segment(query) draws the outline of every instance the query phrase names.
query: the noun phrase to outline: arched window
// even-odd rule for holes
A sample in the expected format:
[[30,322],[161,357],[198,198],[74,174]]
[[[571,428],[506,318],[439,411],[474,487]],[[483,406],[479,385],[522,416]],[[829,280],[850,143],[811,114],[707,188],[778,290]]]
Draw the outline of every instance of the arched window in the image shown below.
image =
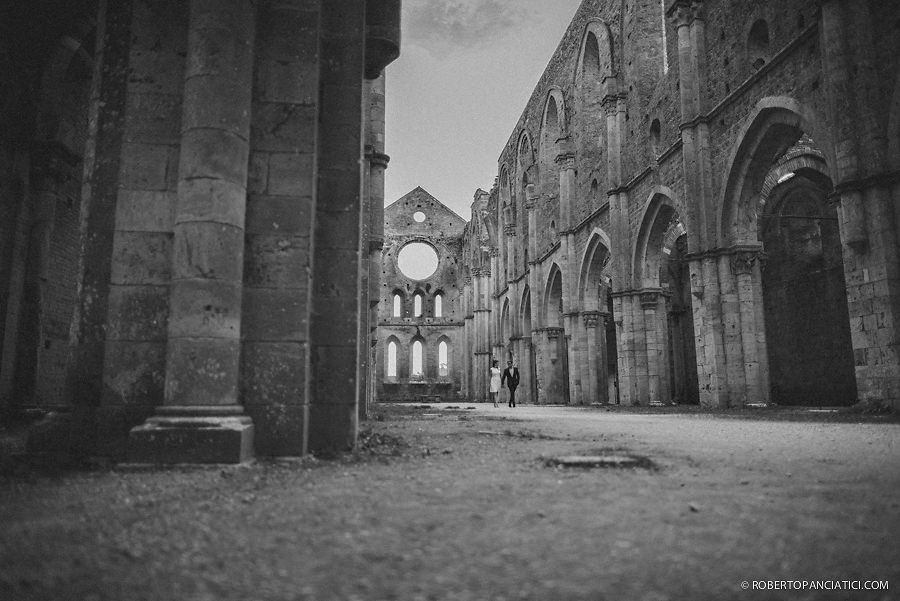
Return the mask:
[[423,345],[421,341],[415,340],[412,346],[412,362],[411,377],[416,378],[420,378],[424,377],[423,354]]
[[414,297],[414,317],[422,317],[423,307],[422,296],[420,293],[416,293]]
[[397,377],[397,357],[398,345],[394,340],[388,341],[386,361],[386,373],[387,377]]
[[393,296],[393,309],[392,316],[398,318],[402,316],[402,300],[400,295],[395,293]]
[[443,316],[442,298],[443,298],[441,293],[436,293],[434,300],[434,317],[439,318]]
[[439,344],[438,349],[438,373],[439,377],[448,377],[450,372],[449,357],[449,346],[447,342],[442,340]]

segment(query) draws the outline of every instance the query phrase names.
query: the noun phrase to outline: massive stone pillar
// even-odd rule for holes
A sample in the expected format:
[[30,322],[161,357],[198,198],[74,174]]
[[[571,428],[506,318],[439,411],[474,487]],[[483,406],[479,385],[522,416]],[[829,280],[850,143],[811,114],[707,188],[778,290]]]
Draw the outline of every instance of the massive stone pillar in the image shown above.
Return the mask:
[[668,373],[666,328],[664,322],[666,315],[664,297],[659,290],[647,290],[640,293],[640,305],[643,312],[643,318],[647,367],[647,388],[648,392],[647,403],[652,404],[664,404],[670,402]]
[[534,388],[534,382],[532,378],[534,371],[534,356],[532,348],[532,340],[531,336],[523,336],[515,339],[515,345],[520,375],[520,384],[517,393],[517,403],[536,403],[536,394]]
[[170,287],[165,402],[154,417],[131,431],[129,457],[134,462],[241,462],[252,457],[253,425],[238,402],[244,229],[249,146],[255,6],[242,0],[192,0],[183,101],[181,149],[173,248],[172,278]]
[[536,340],[536,354],[535,352],[537,387],[536,402],[540,404],[566,404],[567,398],[568,381],[563,378],[566,356],[564,328],[554,326],[541,328],[533,331],[532,340]]
[[883,117],[875,112],[881,103],[875,65],[878,58],[871,41],[871,16],[868,5],[826,0],[821,3],[820,24],[824,77],[836,162],[835,196],[838,201],[851,333],[859,401],[900,407],[900,248],[897,233],[900,229],[900,159],[888,156]]
[[[385,131],[385,75],[381,74],[377,79],[367,82],[368,114],[366,137],[365,156],[368,169],[366,180],[366,196],[368,207],[367,241],[363,246],[368,249],[368,319],[365,327],[361,328],[360,345],[370,346],[377,341],[375,334],[377,323],[377,308],[380,298],[382,259],[382,252],[384,244],[384,196],[385,172],[390,158],[384,153]],[[370,359],[364,383],[365,393],[361,395],[359,410],[360,419],[364,419],[374,398],[373,394],[376,370],[374,362]]]
[[584,311],[582,315],[586,337],[586,368],[585,404],[591,404],[596,403],[605,404],[609,403],[606,338],[606,325],[607,313],[598,311]]
[[678,0],[669,8],[668,15],[677,29],[683,170],[685,175],[685,195],[690,198],[684,218],[687,229],[691,286],[701,405],[726,407],[733,403],[732,395],[745,398],[745,375],[743,365],[743,348],[739,326],[740,314],[736,283],[730,272],[729,249],[719,249],[714,217],[709,134],[708,125],[702,117],[704,109],[703,93],[705,74],[705,25],[703,19],[703,4],[699,1]]
[[320,79],[317,161],[318,173],[312,274],[311,349],[309,447],[312,452],[339,452],[355,447],[358,429],[359,380],[366,377],[358,339],[360,315],[369,308],[360,303],[363,269],[367,268],[368,260],[360,235],[364,215],[362,169],[364,111],[362,82],[366,72],[368,58],[364,42],[367,3],[362,0],[332,0],[321,4]]

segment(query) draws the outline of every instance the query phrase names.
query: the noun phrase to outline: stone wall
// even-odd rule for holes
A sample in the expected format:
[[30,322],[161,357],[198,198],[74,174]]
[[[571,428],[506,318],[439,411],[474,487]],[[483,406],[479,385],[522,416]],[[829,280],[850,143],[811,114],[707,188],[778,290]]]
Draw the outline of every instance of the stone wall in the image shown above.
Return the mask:
[[[597,402],[600,380],[584,375],[609,359],[592,336],[596,302],[586,288],[601,280],[611,285],[612,314],[601,318],[615,323],[617,367],[605,374],[618,382],[619,401],[628,404],[691,402],[723,407],[771,401],[792,404],[864,402],[897,404],[897,347],[898,217],[896,213],[898,133],[897,35],[900,8],[888,2],[740,2],[736,0],[587,2],[581,4],[499,156],[498,179],[481,219],[467,228],[467,237],[481,236],[467,262],[491,270],[484,257],[496,251],[498,266],[527,252],[531,262],[518,264],[504,283],[494,276],[479,287],[474,277],[467,289],[467,304],[478,307],[483,288],[491,291],[490,313],[507,303],[518,308],[524,285],[530,292],[531,323],[513,325],[512,331],[543,332],[529,341],[538,382],[566,382],[565,391],[538,391],[537,402]],[[766,200],[778,198],[790,177],[821,187],[837,214],[806,216],[816,223],[838,223],[837,234],[822,237],[825,256],[832,258],[806,304],[786,288],[817,277],[815,270],[762,236]],[[559,269],[563,319],[546,323],[550,278]],[[548,362],[545,357],[560,350],[545,328],[561,326],[567,361]],[[827,392],[808,383],[821,378],[824,364],[833,385]],[[505,345],[496,324],[488,329],[490,349]],[[600,240],[608,257],[602,265],[588,262]],[[466,344],[478,352],[477,311]],[[662,282],[659,276],[670,256],[679,264]],[[792,346],[771,332],[785,332],[792,325]],[[810,318],[813,299],[829,305]],[[502,238],[505,226],[515,225],[515,238]],[[515,216],[506,211],[507,199],[516,199]],[[776,254],[767,273],[767,245]],[[779,276],[787,265],[793,276]]]
[[0,405],[5,412],[48,407],[60,412],[44,430],[56,450],[150,463],[243,461],[254,455],[301,455],[310,450],[330,452],[352,448],[368,398],[369,283],[378,281],[379,271],[370,271],[369,251],[379,242],[383,188],[383,67],[399,53],[399,2],[293,0],[286,2],[136,0],[63,2],[42,0],[3,5],[0,71],[8,85],[0,95],[0,115],[13,126],[0,129],[0,285],[3,289],[0,367]]
[[[465,221],[421,188],[416,188],[386,208],[384,214],[385,243],[382,255],[381,288],[376,336],[376,383],[378,399],[407,401],[439,398],[445,401],[454,401],[460,397],[464,360],[462,332],[465,315],[461,300],[462,249],[461,240]],[[408,243],[425,242],[436,251],[438,262],[433,274],[421,280],[411,278],[402,272],[398,263],[399,253]],[[423,345],[423,373],[417,376],[411,372],[412,348],[416,340]],[[387,368],[387,348],[391,342],[397,345],[397,374],[390,377]],[[448,374],[439,373],[438,352],[442,341],[448,345]],[[414,312],[414,297],[419,294],[422,303],[420,316]],[[400,315],[394,315],[394,295],[400,296]],[[440,294],[441,314],[436,314],[436,298]]]

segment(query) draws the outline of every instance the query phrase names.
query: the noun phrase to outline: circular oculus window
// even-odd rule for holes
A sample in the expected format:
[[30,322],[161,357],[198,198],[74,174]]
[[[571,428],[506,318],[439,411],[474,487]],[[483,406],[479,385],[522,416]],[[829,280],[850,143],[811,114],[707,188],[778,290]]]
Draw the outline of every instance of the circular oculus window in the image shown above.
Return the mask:
[[401,272],[407,277],[414,280],[423,280],[428,278],[434,274],[438,266],[438,256],[434,248],[429,244],[422,242],[410,242],[403,247],[398,254],[398,266]]
[[418,211],[413,214],[413,219],[418,223],[422,223],[426,220],[426,216],[422,211]]

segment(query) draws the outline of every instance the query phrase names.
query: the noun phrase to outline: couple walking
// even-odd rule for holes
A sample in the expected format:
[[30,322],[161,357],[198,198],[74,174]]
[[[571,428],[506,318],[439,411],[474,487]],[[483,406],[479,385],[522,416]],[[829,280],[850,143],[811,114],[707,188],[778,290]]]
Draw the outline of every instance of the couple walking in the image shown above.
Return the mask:
[[513,367],[512,361],[507,361],[507,368],[501,373],[498,366],[500,361],[494,360],[491,368],[490,391],[493,401],[494,407],[498,407],[498,398],[501,387],[505,383],[509,390],[509,407],[515,407],[515,392],[520,380],[519,371],[517,367]]

